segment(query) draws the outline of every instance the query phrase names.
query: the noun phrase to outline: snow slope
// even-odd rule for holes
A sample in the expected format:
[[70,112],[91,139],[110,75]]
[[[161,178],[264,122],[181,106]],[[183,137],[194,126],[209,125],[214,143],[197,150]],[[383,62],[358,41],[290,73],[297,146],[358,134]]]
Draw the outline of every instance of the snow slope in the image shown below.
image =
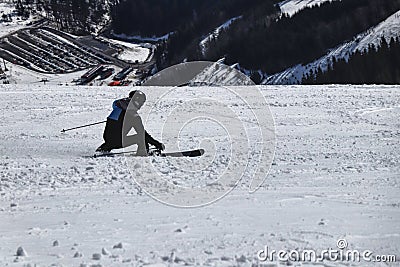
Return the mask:
[[325,2],[330,1],[336,1],[334,0],[286,0],[279,3],[280,8],[282,12],[290,16],[292,16],[296,13],[307,7],[312,7],[318,5],[320,5]]
[[151,53],[151,49],[155,49],[152,45],[147,43],[143,44],[137,44],[118,40],[110,39],[104,37],[100,37],[101,39],[116,45],[123,49],[122,53],[119,54],[118,57],[120,59],[130,63],[135,63],[136,61],[141,62],[145,62],[145,61],[150,59]]
[[389,42],[392,37],[400,37],[400,10],[376,26],[365,32],[358,35],[352,40],[345,43],[333,49],[326,55],[321,58],[316,60],[313,62],[306,65],[302,65],[300,64],[292,67],[282,72],[270,76],[264,80],[263,84],[298,84],[301,80],[304,74],[308,73],[310,70],[317,71],[319,67],[323,71],[327,70],[331,58],[335,57],[338,59],[348,59],[350,55],[359,50],[361,51],[368,48],[369,44],[374,44],[376,47],[380,42],[381,38],[384,37]]
[[[283,86],[245,87],[246,91],[261,89],[274,116],[277,138],[275,159],[267,179],[262,187],[254,194],[249,194],[244,184],[240,184],[234,191],[213,205],[194,209],[182,209],[166,206],[152,199],[139,189],[133,179],[139,177],[149,181],[153,179],[151,168],[160,168],[166,173],[173,173],[175,167],[196,166],[196,159],[183,159],[177,166],[170,158],[153,158],[120,157],[95,159],[88,157],[101,142],[103,125],[96,126],[62,134],[62,128],[103,120],[109,113],[113,99],[125,96],[133,88],[117,88],[58,86],[36,85],[0,85],[0,106],[2,117],[0,121],[0,266],[114,266],[285,266],[290,264],[308,266],[395,266],[395,264],[333,262],[328,260],[317,263],[258,262],[257,252],[265,247],[277,250],[336,248],[338,238],[346,238],[350,249],[370,250],[376,254],[400,254],[400,188],[399,142],[400,88],[385,86]],[[189,137],[206,134],[209,139],[218,140],[222,133],[219,128],[205,127],[185,128],[181,135],[186,147],[198,145],[197,140]],[[162,88],[144,88],[149,100],[145,107],[156,105],[155,115],[162,118],[170,107],[180,103],[180,99],[167,99],[158,106],[154,102]],[[177,184],[196,182],[190,172],[178,177],[171,177]],[[160,137],[156,122],[146,124],[149,132],[156,138]],[[228,106],[246,113],[245,107],[237,103],[227,102]],[[28,256],[16,256],[17,247],[22,247]],[[236,157],[248,157],[244,148]],[[189,97],[196,88],[187,88]],[[165,139],[167,147],[175,140]],[[218,188],[218,184],[210,184],[206,187]],[[210,178],[215,174],[211,172],[203,175]],[[210,88],[197,88],[206,93]],[[223,160],[216,167],[224,168]],[[265,105],[254,109],[267,109]]]

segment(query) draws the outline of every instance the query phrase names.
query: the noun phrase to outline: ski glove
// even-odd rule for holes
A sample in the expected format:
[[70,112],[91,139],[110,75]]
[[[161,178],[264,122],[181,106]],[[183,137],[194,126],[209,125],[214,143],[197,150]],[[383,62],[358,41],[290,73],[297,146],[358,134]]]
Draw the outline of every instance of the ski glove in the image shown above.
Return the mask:
[[161,150],[161,151],[165,150],[165,145],[163,143],[159,142],[158,141],[155,145],[155,146],[157,150]]

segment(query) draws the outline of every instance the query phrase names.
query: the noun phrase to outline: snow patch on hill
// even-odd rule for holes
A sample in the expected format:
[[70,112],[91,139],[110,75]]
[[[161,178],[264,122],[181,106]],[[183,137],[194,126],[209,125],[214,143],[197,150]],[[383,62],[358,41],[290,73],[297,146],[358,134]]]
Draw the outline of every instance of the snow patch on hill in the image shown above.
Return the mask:
[[281,11],[286,14],[290,16],[292,16],[303,9],[307,7],[311,7],[315,6],[320,5],[325,2],[329,1],[331,2],[337,0],[286,0],[279,3],[279,4]]
[[227,21],[218,27],[212,32],[205,37],[200,43],[200,47],[203,55],[204,55],[207,49],[207,45],[210,44],[208,43],[214,39],[217,39],[221,31],[226,29],[235,21],[242,18],[242,16],[238,16],[233,18],[232,18]]
[[152,45],[148,44],[138,44],[112,39],[107,39],[103,37],[103,39],[105,39],[109,42],[116,45],[122,49],[123,50],[118,56],[118,58],[127,62],[132,63],[140,62],[144,62],[149,59],[149,57],[151,54]]
[[368,48],[369,44],[379,45],[381,38],[384,37],[389,42],[391,38],[400,36],[400,10],[376,26],[356,36],[353,40],[346,42],[339,46],[333,49],[326,55],[306,65],[299,64],[284,71],[270,76],[262,82],[265,84],[297,84],[301,82],[303,75],[309,73],[312,69],[315,73],[320,67],[323,72],[327,70],[331,60],[334,56],[337,59],[344,59],[348,60],[349,56],[359,50],[361,51]]

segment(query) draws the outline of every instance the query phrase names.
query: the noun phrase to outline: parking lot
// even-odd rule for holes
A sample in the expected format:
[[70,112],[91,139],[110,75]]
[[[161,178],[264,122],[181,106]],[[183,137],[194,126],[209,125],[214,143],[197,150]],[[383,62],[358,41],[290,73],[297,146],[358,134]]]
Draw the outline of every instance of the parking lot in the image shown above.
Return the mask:
[[118,53],[118,48],[114,47],[110,44],[105,45],[94,39],[87,38],[80,40],[79,39],[48,27],[40,27],[38,28],[28,28],[19,30],[0,39],[0,56],[10,62],[21,65],[35,71],[45,73],[69,73],[89,68],[101,64],[112,64],[123,67],[127,64],[126,63],[111,56]]

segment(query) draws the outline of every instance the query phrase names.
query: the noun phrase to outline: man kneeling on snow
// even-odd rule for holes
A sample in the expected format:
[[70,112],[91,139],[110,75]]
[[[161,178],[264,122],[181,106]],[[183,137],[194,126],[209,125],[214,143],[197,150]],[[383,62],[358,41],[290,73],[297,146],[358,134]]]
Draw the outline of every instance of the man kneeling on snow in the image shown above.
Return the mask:
[[[137,90],[130,92],[129,97],[117,100],[113,102],[113,112],[108,116],[106,125],[103,136],[105,142],[95,151],[107,153],[113,149],[117,149],[127,147],[137,143],[138,146],[137,155],[142,156],[148,156],[149,144],[153,145],[159,150],[164,150],[165,146],[150,135],[145,130],[141,118],[137,112],[142,107],[146,100],[145,94],[141,90]],[[132,128],[136,131],[135,135],[127,135]]]

